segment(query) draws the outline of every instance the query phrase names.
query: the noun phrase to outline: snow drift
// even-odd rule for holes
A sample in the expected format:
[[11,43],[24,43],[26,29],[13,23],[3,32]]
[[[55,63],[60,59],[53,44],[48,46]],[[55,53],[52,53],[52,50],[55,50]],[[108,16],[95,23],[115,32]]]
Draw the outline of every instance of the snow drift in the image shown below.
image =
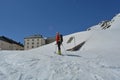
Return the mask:
[[[64,41],[62,46],[62,56],[55,54],[56,48],[55,42],[35,49],[23,51],[0,51],[0,80],[119,80],[120,78],[120,64],[119,59],[120,61],[120,55],[119,51],[120,47],[120,36],[119,38],[120,30],[120,14],[118,14],[110,21],[106,23],[105,24],[101,23],[95,26],[93,26],[88,29],[90,31],[85,31],[72,34],[64,36]],[[83,42],[84,41],[85,41],[85,43],[79,50],[75,51],[67,51],[65,50],[70,49],[74,47]],[[68,41],[72,36],[73,39],[68,43],[67,44]]]

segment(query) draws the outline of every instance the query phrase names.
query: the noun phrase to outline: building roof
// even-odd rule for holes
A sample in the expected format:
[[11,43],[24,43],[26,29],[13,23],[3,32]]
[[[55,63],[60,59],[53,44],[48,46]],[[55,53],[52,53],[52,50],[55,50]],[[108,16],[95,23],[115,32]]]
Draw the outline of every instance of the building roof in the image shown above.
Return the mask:
[[19,42],[17,42],[11,39],[4,36],[0,36],[0,40],[5,41],[12,44],[16,44],[21,46],[24,47],[24,45]]
[[25,39],[29,39],[34,38],[43,38],[42,35],[38,34],[34,35],[32,35],[28,37],[23,38]]

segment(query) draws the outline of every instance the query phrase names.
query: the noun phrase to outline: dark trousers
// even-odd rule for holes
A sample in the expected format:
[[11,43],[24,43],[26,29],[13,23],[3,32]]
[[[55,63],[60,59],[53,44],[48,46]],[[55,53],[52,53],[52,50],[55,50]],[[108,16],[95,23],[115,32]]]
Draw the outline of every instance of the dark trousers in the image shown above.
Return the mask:
[[60,50],[61,52],[61,48],[60,45],[61,47],[61,42],[57,42],[59,52]]

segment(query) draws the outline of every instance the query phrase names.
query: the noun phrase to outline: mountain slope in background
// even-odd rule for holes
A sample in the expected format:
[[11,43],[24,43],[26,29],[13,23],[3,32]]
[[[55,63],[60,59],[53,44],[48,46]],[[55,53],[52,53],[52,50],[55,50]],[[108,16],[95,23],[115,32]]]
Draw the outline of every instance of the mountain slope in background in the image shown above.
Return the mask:
[[[120,78],[120,64],[119,59],[120,61],[120,55],[119,51],[120,47],[120,36],[119,38],[120,30],[120,14],[117,14],[111,21],[107,21],[107,23],[101,23],[95,26],[89,27],[88,31],[80,32],[64,36],[64,41],[62,47],[61,45],[63,57],[54,53],[57,49],[55,42],[35,49],[23,51],[0,51],[0,80],[119,80]],[[71,49],[84,41],[86,41],[85,42],[79,50],[75,51],[66,51],[67,49]],[[74,38],[68,43],[67,43],[70,38]]]

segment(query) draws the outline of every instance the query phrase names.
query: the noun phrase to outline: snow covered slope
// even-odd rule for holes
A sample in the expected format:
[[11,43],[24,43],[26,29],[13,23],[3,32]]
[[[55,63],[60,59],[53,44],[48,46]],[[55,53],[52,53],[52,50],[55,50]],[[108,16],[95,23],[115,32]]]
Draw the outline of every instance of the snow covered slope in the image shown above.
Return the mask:
[[[113,18],[110,23],[110,27],[103,30],[99,29],[99,25],[96,25],[97,29],[98,30],[92,30],[81,32],[76,33],[64,36],[64,41],[62,47],[61,45],[63,57],[54,53],[57,49],[55,42],[35,49],[23,51],[0,51],[0,80],[119,80],[120,78],[120,61],[119,63],[120,57],[120,44],[120,36],[119,38],[120,30],[120,14],[119,14]],[[70,49],[79,44],[83,42],[84,40],[85,42],[85,43],[80,50],[76,51],[67,51],[65,50]],[[67,43],[70,38],[74,38],[70,41],[72,42]]]
[[109,28],[113,28],[118,29],[119,27],[120,17],[120,13],[118,14],[114,17],[113,18],[112,20],[108,21],[108,20],[100,22],[98,25],[95,25],[87,29],[88,30],[96,30],[94,31],[99,30],[104,30]]

